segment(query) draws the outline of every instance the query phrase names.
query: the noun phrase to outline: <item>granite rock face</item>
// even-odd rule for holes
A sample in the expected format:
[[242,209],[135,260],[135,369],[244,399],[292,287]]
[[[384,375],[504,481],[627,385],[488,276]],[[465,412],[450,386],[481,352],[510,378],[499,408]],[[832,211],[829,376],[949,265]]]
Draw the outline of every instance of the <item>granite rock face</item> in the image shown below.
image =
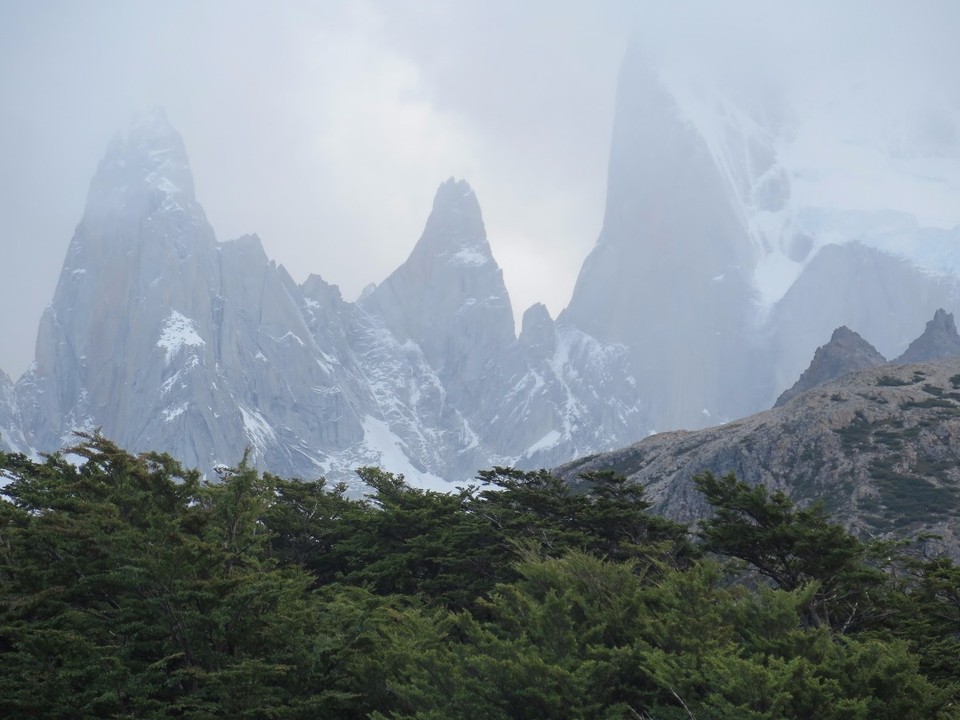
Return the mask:
[[[477,469],[494,464],[543,467],[628,444],[657,431],[700,428],[735,420],[770,406],[804,371],[814,352],[838,325],[854,328],[887,357],[900,356],[936,308],[947,309],[906,360],[951,353],[956,343],[945,314],[960,307],[960,229],[924,227],[921,218],[894,208],[844,208],[823,168],[807,166],[811,154],[790,143],[812,129],[778,94],[744,98],[716,84],[686,81],[650,64],[635,46],[622,67],[610,153],[607,202],[600,237],[582,267],[569,306],[554,319],[542,304],[529,308],[517,335],[509,296],[486,236],[478,199],[466,182],[451,179],[440,186],[423,233],[405,262],[380,285],[368,288],[355,304],[316,274],[300,284],[267,257],[255,235],[219,243],[196,200],[184,143],[160,112],[148,116],[112,144],[91,185],[87,206],[70,247],[53,301],[40,323],[35,362],[13,389],[0,380],[0,442],[44,452],[69,444],[73,429],[100,430],[132,450],[161,448],[200,468],[237,461],[248,447],[254,462],[279,474],[349,478],[359,464],[380,464],[429,486],[470,479]],[[866,350],[848,363],[826,353],[797,389],[869,360]],[[920,198],[931,179],[901,172],[902,162],[881,165]],[[960,159],[938,155],[930,167],[960,167]],[[924,144],[897,149],[928,160]]]
[[[196,425],[209,423],[220,407],[207,377],[214,369],[213,310],[217,295],[216,250],[215,238],[195,197],[183,142],[159,112],[135,123],[126,137],[114,140],[91,183],[86,209],[70,243],[53,301],[43,315],[38,336],[35,362],[18,383],[17,390],[25,431],[34,447],[49,451],[69,442],[73,430],[98,428],[140,450],[153,436],[152,425],[165,415]],[[203,445],[216,447],[213,428],[207,428],[211,435]],[[201,459],[190,453],[185,459],[195,463]]]
[[[138,122],[112,145],[91,184],[86,210],[72,240],[53,302],[42,317],[35,363],[16,385],[24,429],[33,447],[46,452],[70,443],[73,430],[99,430],[132,450],[163,449],[190,465],[207,468],[218,463],[236,461],[247,445],[257,460],[289,470],[299,444],[308,437],[318,417],[331,412],[328,398],[312,389],[331,385],[327,372],[314,360],[315,347],[300,310],[299,290],[284,270],[269,262],[255,236],[219,244],[193,194],[193,182],[182,141],[160,112]],[[344,436],[362,437],[358,421],[342,418]]]
[[0,450],[5,451],[21,452],[28,449],[28,445],[22,433],[22,424],[19,414],[19,409],[15,396],[13,383],[6,373],[0,370]]
[[499,412],[511,379],[523,370],[522,359],[517,351],[512,309],[501,271],[490,250],[477,198],[467,182],[450,179],[440,186],[423,233],[407,260],[372,292],[360,301],[360,306],[371,315],[381,318],[388,331],[401,342],[411,342],[419,348],[427,365],[434,371],[450,402],[462,412],[470,425],[480,428],[488,427]]
[[36,361],[15,386],[0,376],[0,429],[6,448],[51,451],[70,444],[74,430],[98,430],[132,451],[160,449],[201,470],[238,461],[247,448],[253,463],[278,474],[350,480],[358,465],[379,464],[430,488],[470,479],[478,469],[494,464],[543,465],[569,460],[581,453],[625,444],[643,433],[646,421],[625,348],[601,342],[578,330],[554,323],[542,307],[521,340],[515,335],[510,300],[486,238],[479,204],[469,184],[452,179],[441,185],[423,234],[404,265],[355,304],[343,301],[338,289],[315,275],[300,285],[267,257],[256,235],[218,243],[196,199],[183,141],[161,113],[153,113],[112,144],[91,185],[87,207],[70,246],[53,302],[45,313],[38,335]]
[[[602,231],[580,274],[570,305],[559,318],[603,341],[626,347],[648,407],[651,430],[694,429],[741,417],[771,406],[777,397],[797,381],[817,347],[841,324],[856,329],[887,357],[899,356],[937,308],[960,308],[956,229],[926,227],[908,208],[845,206],[845,189],[833,182],[841,162],[832,151],[812,158],[809,152],[819,141],[821,115],[806,115],[786,89],[744,93],[738,85],[665,60],[657,68],[635,47],[628,52],[621,71],[609,164],[607,201]],[[944,168],[960,168],[960,155],[942,155],[924,143],[908,147],[890,142],[876,151],[902,153]],[[926,196],[931,182],[903,169],[896,156],[887,165],[890,182]],[[863,168],[844,169],[859,178]]]
[[584,264],[563,319],[600,340],[625,346],[649,401],[653,426],[661,429],[705,425],[742,414],[752,401],[742,391],[751,382],[748,371],[753,345],[750,331],[754,298],[749,276],[753,253],[744,221],[731,201],[726,180],[708,150],[705,138],[685,119],[677,103],[639,52],[634,51],[622,68],[609,165],[607,201],[603,226],[598,242]]

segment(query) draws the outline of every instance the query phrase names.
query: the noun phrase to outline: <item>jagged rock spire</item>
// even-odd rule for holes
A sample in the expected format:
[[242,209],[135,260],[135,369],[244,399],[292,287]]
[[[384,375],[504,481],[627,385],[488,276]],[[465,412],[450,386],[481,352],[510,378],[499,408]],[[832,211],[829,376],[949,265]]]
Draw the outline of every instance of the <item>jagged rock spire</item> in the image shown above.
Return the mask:
[[424,231],[406,263],[420,266],[443,261],[468,266],[477,266],[493,260],[486,234],[479,203],[473,190],[466,180],[458,180],[451,177],[440,185],[435,195],[432,210],[427,220]]
[[902,364],[938,360],[960,356],[960,340],[953,315],[941,308],[935,311],[934,317],[927,323],[923,334],[911,343],[903,354],[896,359],[895,363]]
[[393,331],[418,342],[435,368],[463,380],[482,373],[480,356],[498,352],[514,341],[513,317],[509,298],[500,269],[491,253],[476,195],[466,181],[451,178],[440,185],[422,235],[407,260],[369,295],[360,302],[385,318]]
[[164,110],[157,108],[136,118],[125,134],[115,136],[92,181],[88,193],[85,220],[90,221],[120,216],[142,216],[168,203],[191,204],[195,202],[194,183],[183,139],[168,121]]
[[649,381],[653,416],[660,428],[693,427],[738,415],[751,401],[742,388],[756,380],[745,337],[754,302],[749,260],[752,252],[747,230],[734,205],[724,175],[717,166],[700,131],[683,116],[676,101],[640,49],[634,46],[628,53],[621,71],[610,155],[606,212],[597,244],[581,268],[570,304],[560,317],[605,342],[626,345],[641,377]]
[[810,365],[793,386],[781,394],[775,403],[775,407],[779,407],[801,393],[851,372],[876,366],[885,363],[886,359],[869,343],[858,334],[845,326],[841,326],[834,331],[829,342],[817,349]]

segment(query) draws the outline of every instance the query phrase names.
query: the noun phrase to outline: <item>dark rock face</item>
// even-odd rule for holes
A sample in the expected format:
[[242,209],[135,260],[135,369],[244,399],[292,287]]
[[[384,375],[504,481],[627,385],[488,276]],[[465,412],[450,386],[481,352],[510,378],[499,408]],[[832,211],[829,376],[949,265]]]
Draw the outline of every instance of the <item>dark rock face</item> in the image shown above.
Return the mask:
[[780,395],[776,402],[775,407],[781,406],[799,394],[851,372],[877,366],[885,363],[886,359],[871,345],[856,333],[844,326],[835,330],[828,343],[818,348],[810,365],[793,386]]
[[928,321],[922,335],[910,344],[905,352],[894,361],[899,364],[904,364],[945,359],[960,356],[960,336],[957,331],[953,315],[940,308],[936,312],[932,320]]

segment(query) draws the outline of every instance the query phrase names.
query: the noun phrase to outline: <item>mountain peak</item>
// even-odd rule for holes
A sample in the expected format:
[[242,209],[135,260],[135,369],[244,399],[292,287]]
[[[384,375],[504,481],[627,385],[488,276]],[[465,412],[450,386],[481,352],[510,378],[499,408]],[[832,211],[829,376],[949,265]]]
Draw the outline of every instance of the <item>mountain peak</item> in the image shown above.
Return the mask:
[[554,351],[556,347],[556,327],[545,305],[541,303],[535,303],[526,310],[522,317],[521,332],[518,339],[521,346],[529,352],[533,352],[545,357]]
[[870,368],[885,363],[886,359],[869,343],[857,333],[844,326],[839,326],[833,333],[829,342],[817,349],[810,365],[793,386],[782,393],[775,403],[775,407],[781,406],[794,397],[806,391],[854,371]]
[[177,133],[168,120],[164,107],[157,106],[152,109],[135,114],[128,129],[128,134],[146,138],[152,137],[157,139],[164,138]]
[[479,202],[473,190],[465,180],[458,180],[451,177],[440,185],[435,195],[432,210],[427,220],[423,234],[411,254],[410,261],[417,262],[416,258],[430,258],[443,259],[456,265],[477,266],[494,261],[487,240]]
[[195,202],[194,183],[183,139],[169,122],[164,111],[159,107],[136,117],[125,132],[115,136],[99,166],[88,193],[87,214],[96,216],[134,213],[139,214],[172,201],[191,203]]
[[478,200],[467,182],[451,178],[440,185],[422,235],[405,262],[361,301],[363,306],[384,318],[397,337],[413,339],[421,348],[427,360],[444,380],[451,379],[449,391],[456,397],[456,385],[467,395],[483,382],[489,368],[484,367],[485,358],[496,356],[515,341],[513,315],[501,270],[493,257],[487,238]]
[[452,176],[440,184],[435,197],[434,204],[434,208],[448,205],[455,206],[465,203],[477,203],[475,194],[472,188],[465,179],[457,179]]
[[906,350],[895,362],[901,364],[939,360],[960,356],[960,340],[953,315],[941,308],[936,310],[933,319],[927,322],[924,333],[910,344]]

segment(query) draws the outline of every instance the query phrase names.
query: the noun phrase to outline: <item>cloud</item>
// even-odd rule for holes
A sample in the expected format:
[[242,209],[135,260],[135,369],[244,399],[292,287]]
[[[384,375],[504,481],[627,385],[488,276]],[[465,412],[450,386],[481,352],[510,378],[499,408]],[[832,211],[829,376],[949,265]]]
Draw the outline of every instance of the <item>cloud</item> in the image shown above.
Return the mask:
[[23,269],[0,286],[0,308],[18,308],[0,318],[0,367],[19,374],[30,358],[40,311],[49,302],[72,229],[81,216],[87,184],[110,137],[140,109],[161,105],[184,136],[194,169],[198,196],[221,240],[257,231],[268,253],[300,279],[315,271],[353,297],[368,282],[381,280],[406,257],[421,232],[437,185],[448,176],[466,177],[478,193],[495,257],[502,263],[518,316],[525,306],[540,299],[556,314],[568,300],[579,267],[602,225],[608,151],[618,66],[631,32],[656,60],[713,69],[716,82],[769,83],[826,105],[848,96],[851,87],[869,88],[860,118],[849,121],[850,132],[860,132],[872,115],[893,123],[890,107],[900,107],[903,127],[956,143],[951,114],[960,102],[955,28],[960,27],[960,4],[947,0],[908,4],[891,0],[852,0],[842,3],[704,2],[437,0],[408,3],[380,0],[264,3],[252,0],[168,0],[162,3],[98,0],[86,2],[0,3],[0,156],[0,238],[8,265]]
[[[451,175],[470,174],[476,164],[470,140],[455,119],[437,110],[424,93],[420,71],[413,62],[385,46],[383,16],[366,5],[352,5],[334,18],[322,13],[300,16],[295,33],[280,27],[272,41],[287,47],[283,66],[271,68],[269,87],[256,96],[258,107],[252,112],[269,115],[254,125],[245,117],[225,117],[223,127],[201,139],[193,163],[208,215],[222,239],[253,231],[260,233],[268,251],[300,280],[313,271],[342,286],[348,296],[356,295],[368,282],[381,280],[405,258],[419,234],[439,182]],[[241,158],[229,183],[224,183],[218,168],[230,142]]]

